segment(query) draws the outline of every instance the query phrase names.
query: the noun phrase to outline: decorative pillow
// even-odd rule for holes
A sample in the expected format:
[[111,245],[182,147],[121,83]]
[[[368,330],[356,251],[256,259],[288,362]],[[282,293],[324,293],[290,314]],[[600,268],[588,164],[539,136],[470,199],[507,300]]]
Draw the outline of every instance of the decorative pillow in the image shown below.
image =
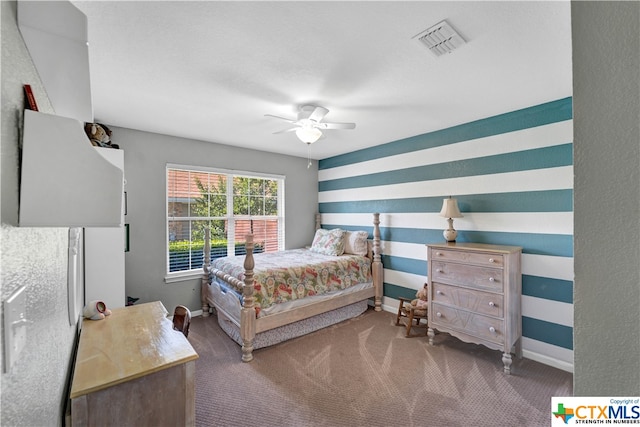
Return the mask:
[[318,229],[315,234],[312,245],[310,249],[311,251],[325,255],[338,256],[344,254],[344,230],[340,229]]
[[345,231],[344,238],[344,254],[353,254],[363,256],[367,256],[367,245],[368,231]]

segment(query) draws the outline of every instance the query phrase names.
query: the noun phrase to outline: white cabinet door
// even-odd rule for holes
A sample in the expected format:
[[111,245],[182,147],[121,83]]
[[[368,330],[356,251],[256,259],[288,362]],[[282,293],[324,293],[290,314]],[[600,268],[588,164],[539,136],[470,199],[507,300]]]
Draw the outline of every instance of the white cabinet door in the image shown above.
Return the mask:
[[[118,227],[91,227],[85,228],[85,303],[94,300],[104,301],[109,309],[126,306],[125,283],[125,233],[123,225]],[[104,148],[94,148],[97,152],[112,164],[124,171],[124,150]],[[120,223],[124,224],[124,204],[123,206]]]
[[85,303],[95,300],[101,300],[111,309],[125,306],[126,302],[125,288],[124,227],[115,227],[111,228],[86,228],[84,237],[85,249]]
[[20,204],[20,227],[116,227],[122,225],[124,169],[124,157],[123,150],[93,147],[85,134],[82,123],[77,120],[33,111],[25,109],[22,154]]

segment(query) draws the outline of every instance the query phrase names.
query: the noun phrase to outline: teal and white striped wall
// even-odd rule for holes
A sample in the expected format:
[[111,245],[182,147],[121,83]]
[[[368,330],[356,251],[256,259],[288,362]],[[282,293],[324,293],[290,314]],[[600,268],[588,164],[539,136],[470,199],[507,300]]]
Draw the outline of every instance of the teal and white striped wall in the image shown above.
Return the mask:
[[323,228],[371,229],[371,213],[380,211],[384,272],[384,305],[390,311],[398,296],[414,297],[416,291],[426,280],[427,270],[425,243],[443,241],[442,231],[447,225],[446,220],[438,215],[444,198],[450,196],[457,198],[463,217],[454,220],[459,242],[476,242],[523,246],[522,267],[523,272],[522,299],[523,350],[525,356],[569,371],[573,371],[573,134],[572,101],[570,97],[544,104],[326,159],[319,161],[319,211],[322,215]]

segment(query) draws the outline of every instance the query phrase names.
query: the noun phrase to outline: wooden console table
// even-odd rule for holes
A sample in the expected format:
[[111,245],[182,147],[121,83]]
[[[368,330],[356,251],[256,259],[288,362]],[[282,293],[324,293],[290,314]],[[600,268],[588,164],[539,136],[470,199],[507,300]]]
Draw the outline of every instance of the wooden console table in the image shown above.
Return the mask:
[[71,421],[73,426],[99,425],[136,426],[191,426],[195,424],[195,360],[199,357],[184,335],[174,329],[165,308],[160,301],[114,309],[111,315],[102,320],[94,321],[85,319],[82,326],[71,389]]

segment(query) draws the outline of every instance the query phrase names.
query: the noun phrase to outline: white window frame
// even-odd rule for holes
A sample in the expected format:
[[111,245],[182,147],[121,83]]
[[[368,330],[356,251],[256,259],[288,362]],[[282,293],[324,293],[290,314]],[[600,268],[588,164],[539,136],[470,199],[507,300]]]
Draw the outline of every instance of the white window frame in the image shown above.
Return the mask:
[[[233,214],[233,177],[273,179],[278,181],[277,213],[278,229],[278,250],[284,250],[285,232],[284,199],[285,176],[281,175],[244,171],[232,170],[199,166],[176,164],[167,163],[165,170],[165,283],[171,283],[200,276],[204,273],[201,268],[171,272],[169,270],[170,261],[169,244],[169,222],[178,218],[169,216],[169,199],[168,170],[177,170],[227,175],[227,214],[225,218],[228,225],[228,236],[235,236],[235,220],[259,219],[262,217],[238,216]],[[234,253],[234,239],[230,238],[228,242],[227,251],[230,255]],[[206,219],[212,217],[179,217],[180,220],[194,221]]]

